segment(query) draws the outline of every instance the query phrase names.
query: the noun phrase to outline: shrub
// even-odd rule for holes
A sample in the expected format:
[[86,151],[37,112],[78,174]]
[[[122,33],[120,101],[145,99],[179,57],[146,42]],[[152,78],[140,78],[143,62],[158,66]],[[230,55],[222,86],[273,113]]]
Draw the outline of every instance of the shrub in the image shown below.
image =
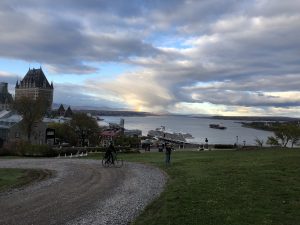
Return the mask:
[[25,145],[26,144],[22,141],[18,142],[13,142],[5,143],[3,147],[0,152],[1,152],[0,155],[7,156],[21,156],[23,155],[21,150],[23,145]]
[[226,144],[215,144],[214,147],[216,149],[232,149],[236,147],[234,145]]
[[61,147],[55,148],[55,150],[57,153],[58,156],[60,154],[61,156],[67,154],[65,155],[70,155],[72,153],[74,155],[78,153],[92,152],[96,151],[97,152],[105,152],[106,150],[106,148],[104,147]]
[[7,156],[11,155],[7,148],[3,147],[1,148],[0,149],[0,156]]
[[23,141],[19,142],[9,143],[7,143],[0,152],[0,155],[13,156],[25,156],[44,157],[52,157],[57,156],[57,151],[56,151],[49,146],[47,145],[33,145],[27,142]]
[[138,137],[128,137],[123,135],[118,137],[117,137],[114,142],[115,146],[127,146],[132,148],[135,147],[133,148],[138,148],[140,144],[140,138]]
[[22,149],[23,155],[24,156],[44,157],[52,157],[57,156],[57,151],[56,151],[49,146],[47,145],[31,145],[29,144],[24,146],[24,149]]

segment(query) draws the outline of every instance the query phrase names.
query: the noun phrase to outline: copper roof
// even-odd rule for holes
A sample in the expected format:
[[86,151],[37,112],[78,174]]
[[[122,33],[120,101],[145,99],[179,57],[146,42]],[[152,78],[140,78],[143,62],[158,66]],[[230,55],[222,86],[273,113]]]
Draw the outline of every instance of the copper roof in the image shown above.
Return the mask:
[[18,87],[25,87],[27,83],[28,84],[29,84],[31,88],[32,86],[40,88],[53,88],[53,86],[52,84],[50,85],[42,69],[36,69],[32,68],[34,69],[29,69],[22,81],[21,79],[20,85],[17,84]]

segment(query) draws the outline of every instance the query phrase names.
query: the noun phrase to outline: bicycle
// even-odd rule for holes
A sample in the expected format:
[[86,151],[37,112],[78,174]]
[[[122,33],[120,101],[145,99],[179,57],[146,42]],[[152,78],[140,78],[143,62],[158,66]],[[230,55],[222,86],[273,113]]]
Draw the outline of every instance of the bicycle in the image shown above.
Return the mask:
[[102,166],[107,168],[108,167],[112,167],[121,168],[123,165],[124,164],[123,159],[118,158],[116,153],[113,155],[114,159],[113,161],[111,157],[108,157],[104,154],[102,161]]

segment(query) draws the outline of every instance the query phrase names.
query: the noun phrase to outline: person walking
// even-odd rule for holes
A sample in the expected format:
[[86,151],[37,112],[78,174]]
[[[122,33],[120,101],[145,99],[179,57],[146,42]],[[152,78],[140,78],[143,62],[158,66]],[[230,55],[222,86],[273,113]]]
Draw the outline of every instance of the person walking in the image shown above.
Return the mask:
[[170,165],[171,157],[172,148],[170,144],[168,143],[164,146],[166,146],[165,149],[165,161],[166,165]]
[[208,140],[209,139],[205,138],[205,149],[208,150]]

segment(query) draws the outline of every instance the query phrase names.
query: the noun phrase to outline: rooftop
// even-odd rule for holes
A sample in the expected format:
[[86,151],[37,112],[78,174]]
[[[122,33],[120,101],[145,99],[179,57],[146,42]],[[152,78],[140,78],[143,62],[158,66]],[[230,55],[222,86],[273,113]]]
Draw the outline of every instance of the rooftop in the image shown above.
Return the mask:
[[53,84],[50,85],[42,69],[34,69],[36,68],[30,69],[29,67],[29,69],[23,80],[20,81],[20,83],[19,85],[17,81],[16,88],[23,87],[25,87],[26,84],[29,85],[35,84],[32,86],[42,88],[53,88]]

